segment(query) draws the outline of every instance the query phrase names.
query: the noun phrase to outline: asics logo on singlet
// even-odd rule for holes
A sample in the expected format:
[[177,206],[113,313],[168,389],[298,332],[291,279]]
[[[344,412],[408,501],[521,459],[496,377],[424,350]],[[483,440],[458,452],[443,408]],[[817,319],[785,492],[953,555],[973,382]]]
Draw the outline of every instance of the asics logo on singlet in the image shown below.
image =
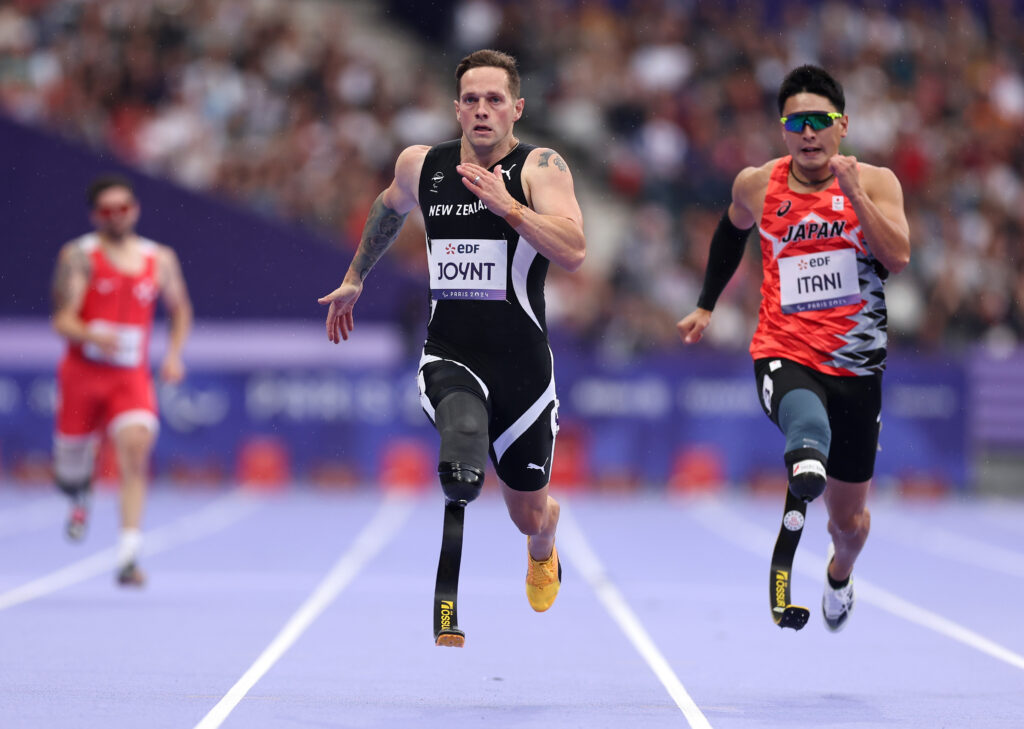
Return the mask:
[[791,200],[784,200],[780,205],[776,213],[777,217],[782,217],[787,214],[791,207]]

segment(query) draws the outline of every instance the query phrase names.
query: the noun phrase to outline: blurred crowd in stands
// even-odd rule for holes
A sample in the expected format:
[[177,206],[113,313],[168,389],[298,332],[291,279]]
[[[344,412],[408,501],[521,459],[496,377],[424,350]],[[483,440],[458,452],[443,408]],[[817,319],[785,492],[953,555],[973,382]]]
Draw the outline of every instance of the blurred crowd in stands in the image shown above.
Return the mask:
[[[622,218],[621,224],[587,232],[603,252],[576,274],[550,278],[550,321],[613,354],[677,347],[674,323],[695,304],[712,231],[728,201],[736,172],[784,153],[774,97],[785,71],[806,61],[822,64],[844,83],[851,122],[844,152],[893,169],[902,182],[914,245],[910,267],[887,284],[892,344],[909,348],[958,348],[979,340],[1013,345],[1024,333],[1024,5],[1002,0],[908,0],[900,3],[659,0],[463,0],[454,2],[392,3],[389,11],[364,0],[16,0],[0,5],[0,109],[9,116],[114,153],[149,172],[264,212],[302,221],[347,248],[355,247],[368,206],[390,179],[398,150],[411,143],[435,143],[455,136],[453,68],[461,54],[482,47],[500,48],[519,57],[527,106],[519,136],[554,146],[568,159],[578,184]],[[760,260],[753,235],[747,257],[718,306],[709,338],[718,345],[742,350],[750,340],[759,300]],[[422,237],[413,231],[397,259],[415,267],[422,259]],[[443,42],[428,40],[417,28],[444,22]]]

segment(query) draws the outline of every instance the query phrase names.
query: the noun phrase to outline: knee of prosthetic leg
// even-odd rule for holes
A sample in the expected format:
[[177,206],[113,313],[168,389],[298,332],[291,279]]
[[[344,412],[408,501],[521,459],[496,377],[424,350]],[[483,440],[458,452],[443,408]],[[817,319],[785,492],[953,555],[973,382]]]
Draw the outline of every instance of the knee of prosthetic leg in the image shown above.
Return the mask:
[[478,497],[482,489],[484,478],[484,471],[468,464],[457,462],[440,462],[438,469],[438,475],[447,500],[464,506]]
[[801,448],[786,453],[785,458],[788,474],[788,488],[794,496],[810,503],[825,491],[827,474],[826,465],[827,459],[825,455],[813,448]]
[[96,444],[88,439],[57,439],[54,448],[54,474],[57,487],[70,498],[79,498],[88,494],[90,489],[95,461]]

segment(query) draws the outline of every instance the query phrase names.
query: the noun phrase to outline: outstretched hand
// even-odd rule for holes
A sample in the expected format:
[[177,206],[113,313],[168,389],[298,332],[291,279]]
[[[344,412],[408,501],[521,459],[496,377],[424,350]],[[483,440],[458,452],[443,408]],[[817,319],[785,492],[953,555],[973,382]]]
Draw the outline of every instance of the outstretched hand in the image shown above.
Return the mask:
[[346,281],[331,293],[317,300],[322,305],[329,305],[326,321],[326,326],[328,339],[337,345],[342,339],[348,341],[349,334],[354,328],[353,308],[362,290],[362,284],[354,284]]
[[704,309],[698,308],[677,323],[676,327],[684,343],[689,344],[694,344],[698,342],[702,339],[703,333],[709,324],[711,317],[711,312]]

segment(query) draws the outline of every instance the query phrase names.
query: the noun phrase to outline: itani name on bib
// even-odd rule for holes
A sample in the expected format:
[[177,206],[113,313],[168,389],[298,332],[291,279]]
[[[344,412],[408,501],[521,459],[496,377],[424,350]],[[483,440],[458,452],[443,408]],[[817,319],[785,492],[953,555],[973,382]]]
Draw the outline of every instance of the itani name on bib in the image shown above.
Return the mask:
[[790,314],[856,304],[861,301],[856,254],[852,248],[778,258],[781,306],[783,313]]

